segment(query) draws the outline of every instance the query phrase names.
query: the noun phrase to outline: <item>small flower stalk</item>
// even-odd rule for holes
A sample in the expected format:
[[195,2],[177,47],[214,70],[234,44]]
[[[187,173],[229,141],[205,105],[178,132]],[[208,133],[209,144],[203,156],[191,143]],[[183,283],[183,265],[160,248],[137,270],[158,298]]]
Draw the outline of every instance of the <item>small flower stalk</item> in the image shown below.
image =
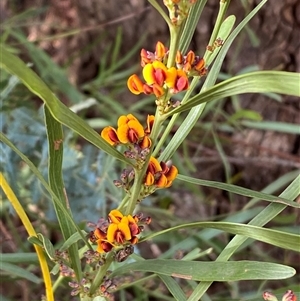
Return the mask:
[[170,19],[173,25],[178,26],[180,26],[185,19],[187,18],[189,11],[191,7],[196,1],[197,0],[164,0],[164,5],[168,8],[169,14]]

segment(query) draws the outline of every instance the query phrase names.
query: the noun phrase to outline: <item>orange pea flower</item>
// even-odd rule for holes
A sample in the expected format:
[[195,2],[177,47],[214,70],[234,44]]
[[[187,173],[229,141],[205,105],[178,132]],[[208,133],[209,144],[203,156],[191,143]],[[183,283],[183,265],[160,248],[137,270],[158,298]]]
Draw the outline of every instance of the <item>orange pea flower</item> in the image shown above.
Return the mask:
[[113,245],[106,241],[106,233],[105,233],[98,228],[97,227],[93,233],[96,239],[97,247],[97,251],[98,253],[109,252],[113,247]]
[[117,135],[120,142],[125,144],[130,143],[137,143],[139,140],[145,136],[143,127],[137,119],[131,114],[130,114],[126,116],[124,115],[118,118],[118,124]]
[[107,234],[107,241],[111,243],[112,244],[116,243],[119,244],[123,244],[127,241],[130,241],[132,243],[136,243],[138,239],[135,236],[139,234],[140,230],[136,222],[136,221],[131,215],[125,216],[118,210],[112,210],[109,214],[109,216],[111,223],[108,227]]
[[166,163],[162,162],[158,163],[160,162],[156,159],[157,158],[151,157],[149,163],[146,173],[145,180],[144,182],[146,186],[150,186],[154,185],[158,187],[159,188],[167,188],[171,186],[173,181],[176,177],[178,173],[178,169],[173,165],[172,164],[169,168]]
[[111,145],[116,145],[120,142],[118,138],[117,132],[113,127],[109,126],[103,129],[101,133],[101,137],[105,140]]
[[136,74],[134,74],[130,76],[127,82],[127,85],[129,89],[133,94],[138,95],[143,92],[144,92],[144,87],[143,89],[144,84]]

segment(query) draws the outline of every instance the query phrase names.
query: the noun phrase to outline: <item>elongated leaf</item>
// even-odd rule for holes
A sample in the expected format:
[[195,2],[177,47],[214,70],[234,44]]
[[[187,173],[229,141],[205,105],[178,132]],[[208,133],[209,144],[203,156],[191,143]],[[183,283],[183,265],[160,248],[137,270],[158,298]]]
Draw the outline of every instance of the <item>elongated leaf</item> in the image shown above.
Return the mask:
[[218,222],[197,222],[180,225],[173,227],[151,234],[140,240],[141,242],[147,240],[151,239],[162,234],[165,234],[175,230],[190,228],[210,228],[217,229],[234,234],[238,234],[264,242],[278,247],[295,251],[300,253],[300,236],[293,234],[276,230],[269,229],[263,228],[257,226],[240,224],[236,223]]
[[203,10],[207,1],[208,0],[199,0],[191,7],[188,18],[184,26],[184,28],[182,32],[180,41],[179,50],[184,53],[186,52],[191,41],[198,23]]
[[[271,202],[279,203],[296,208],[300,208],[300,204],[283,198],[270,195],[265,193],[259,192],[238,186],[231,184],[224,183],[213,181],[203,180],[190,177],[182,175],[177,175],[177,179],[182,181],[187,182],[198,185],[203,186],[220,189],[223,190],[237,194],[249,197],[256,198],[263,200],[265,200]],[[299,188],[299,195],[300,193],[300,186]]]
[[14,276],[21,278],[26,279],[34,283],[38,284],[42,282],[42,279],[41,279],[32,273],[28,271],[25,269],[13,264],[6,262],[1,262],[1,267],[0,265],[1,270],[2,270]]
[[[72,218],[72,213],[68,203],[67,195],[66,194],[64,185],[62,172],[63,152],[63,136],[62,125],[57,121],[53,117],[50,113],[47,107],[45,105],[44,109],[45,115],[45,119],[49,148],[49,170],[48,174],[49,178],[49,184],[53,191],[58,197],[61,203],[69,213]],[[65,240],[72,236],[76,232],[76,228],[74,228],[72,223],[66,218],[63,211],[54,202],[55,206],[56,215],[59,222],[61,231]],[[77,279],[81,279],[81,270],[80,261],[78,253],[78,249],[77,244],[72,244],[69,249],[69,254],[72,264],[72,268],[74,269]],[[44,237],[44,242],[47,241]],[[50,248],[51,252],[51,246],[48,244]],[[50,251],[50,256],[52,255]]]
[[[249,222],[249,225],[263,226],[270,221],[286,208],[284,204],[272,203],[263,210],[255,217]],[[247,239],[245,236],[237,235],[229,242],[225,248],[218,257],[215,261],[225,261],[229,259],[235,252]],[[292,199],[296,198],[299,194],[300,174],[285,190],[280,196],[287,199]],[[207,281],[209,282],[203,282],[198,285],[192,294],[188,299],[188,301],[198,301],[207,290],[213,282]]]
[[257,122],[246,120],[245,120],[241,122],[243,126],[249,127],[250,128],[254,128],[264,130],[268,130],[293,134],[300,135],[300,128],[299,124],[294,124],[281,122],[275,121],[276,122],[268,121]]
[[168,289],[169,291],[177,301],[185,301],[186,299],[185,295],[178,283],[171,277],[165,275],[159,274],[158,275],[160,278],[164,283]]
[[291,72],[277,71],[260,71],[256,72],[252,72],[240,75],[224,81],[204,91],[193,97],[186,102],[166,115],[172,115],[192,108],[198,105],[230,96],[248,93],[262,93],[271,92],[296,96],[300,96],[299,84],[300,80],[300,74]]
[[38,263],[38,258],[36,253],[2,253],[0,257],[0,261],[2,262],[17,263]]
[[294,276],[296,272],[293,268],[279,264],[251,261],[219,262],[186,261],[157,259],[149,259],[149,260],[127,264],[119,268],[112,273],[110,277],[133,271],[139,271],[148,272],[186,279],[200,281],[223,281],[258,280],[285,279]]
[[53,245],[50,240],[46,237],[45,237],[40,233],[38,233],[37,236],[40,241],[42,241],[45,251],[50,259],[53,260],[55,259],[55,251]]
[[85,122],[78,116],[70,110],[62,103],[58,99],[36,73],[26,66],[23,61],[16,56],[8,52],[4,47],[0,45],[0,50],[1,54],[0,59],[0,68],[4,69],[8,72],[18,77],[28,89],[44,101],[50,112],[55,119],[79,134],[88,141],[109,154],[122,161],[130,165],[133,164],[126,158],[122,154],[109,144]]
[[88,233],[83,230],[82,229],[82,234],[80,234],[77,232],[70,236],[64,243],[60,249],[60,251],[64,251],[66,250],[72,245],[82,239],[82,235],[86,236],[87,234]]

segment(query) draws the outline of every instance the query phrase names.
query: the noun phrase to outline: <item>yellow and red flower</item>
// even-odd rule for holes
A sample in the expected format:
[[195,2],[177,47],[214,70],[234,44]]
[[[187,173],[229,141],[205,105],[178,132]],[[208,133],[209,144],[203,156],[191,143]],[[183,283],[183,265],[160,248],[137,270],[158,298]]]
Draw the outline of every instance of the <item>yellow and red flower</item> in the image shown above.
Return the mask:
[[127,116],[123,115],[119,117],[118,122],[117,136],[121,143],[125,144],[130,143],[136,143],[142,138],[145,136],[144,129],[142,125],[140,123],[132,114],[128,114]]
[[148,224],[151,222],[151,218],[142,218],[142,215],[138,216],[126,215],[125,217],[119,210],[115,209],[109,213],[108,218],[108,225],[103,229],[97,228],[91,232],[90,237],[91,242],[97,243],[97,252],[102,253],[111,251],[115,247],[117,247],[136,244],[138,241],[138,236],[143,229],[144,228],[137,223]]
[[187,75],[186,75],[185,71],[178,69],[174,68],[176,67],[172,67],[168,70],[167,75],[166,84],[170,89],[171,93],[175,94],[182,91],[186,90],[189,88],[189,84]]
[[145,129],[133,114],[129,114],[127,115],[123,115],[119,117],[118,121],[118,125],[117,129],[110,126],[104,128],[101,132],[101,137],[109,143],[110,145],[115,146],[118,144],[137,144],[143,149],[151,147],[151,141],[148,136],[151,130],[150,126],[152,127],[154,121],[154,117],[149,117],[148,115],[147,122],[147,128]]
[[101,133],[101,137],[109,143],[109,144],[114,146],[120,143],[120,141],[118,137],[117,132],[113,127],[109,126],[103,129]]
[[152,157],[151,156],[146,173],[145,180],[144,182],[146,186],[155,186],[158,188],[166,188],[171,186],[173,181],[176,177],[178,173],[178,169],[173,165],[169,166],[164,162],[159,162],[156,158]]

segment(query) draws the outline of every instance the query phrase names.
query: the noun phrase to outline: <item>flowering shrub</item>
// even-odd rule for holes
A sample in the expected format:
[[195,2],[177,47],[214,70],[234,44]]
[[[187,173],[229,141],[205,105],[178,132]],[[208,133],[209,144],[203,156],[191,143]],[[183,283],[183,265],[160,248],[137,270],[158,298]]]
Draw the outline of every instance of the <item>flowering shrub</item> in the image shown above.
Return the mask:
[[[229,47],[240,31],[264,4],[264,0],[233,30],[235,16],[224,17],[229,3],[225,0],[220,1],[220,9],[213,32],[204,54],[200,56],[192,50],[185,51],[191,39],[190,33],[195,29],[197,16],[203,7],[203,0],[163,0],[169,16],[155,0],[148,0],[167,22],[170,33],[170,46],[165,46],[160,40],[156,43],[154,53],[143,48],[140,53],[141,77],[135,73],[127,79],[128,89],[135,95],[147,94],[153,97],[153,111],[149,112],[145,121],[141,122],[131,113],[120,116],[116,122],[117,126],[106,126],[99,135],[79,117],[61,103],[38,76],[19,59],[3,47],[1,67],[20,78],[25,85],[45,102],[44,112],[49,146],[49,180],[45,180],[35,165],[2,134],[0,139],[14,150],[30,167],[51,197],[64,240],[60,249],[56,250],[48,238],[34,230],[22,207],[2,174],[1,179],[3,190],[19,215],[37,252],[46,289],[47,301],[54,301],[53,288],[45,254],[54,262],[53,274],[59,273],[63,277],[68,277],[72,295],[84,301],[114,300],[114,293],[127,281],[120,275],[134,271],[149,272],[164,283],[175,300],[200,300],[214,281],[267,280],[285,279],[294,276],[295,268],[275,263],[251,261],[227,261],[249,237],[292,251],[299,251],[299,235],[262,227],[287,207],[300,208],[294,201],[298,194],[299,176],[279,197],[224,183],[204,181],[179,174],[178,168],[170,159],[198,120],[208,102],[243,93],[272,92],[299,96],[299,75],[287,72],[268,71],[254,72],[234,77],[215,85],[221,64]],[[124,190],[124,197],[115,208],[110,211],[107,218],[102,217],[95,223],[87,224],[93,229],[88,233],[82,230],[74,221],[62,179],[63,133],[62,124],[67,126],[97,147],[124,163],[126,167],[114,181],[114,185]],[[255,216],[249,224],[226,222],[205,222],[185,223],[152,233],[148,227],[152,218],[136,212],[141,201],[158,190],[170,188],[174,181],[219,188],[272,203]],[[145,260],[135,252],[138,243],[180,229],[197,227],[218,229],[236,235],[216,257],[215,261],[196,261],[203,255],[197,250],[181,260],[165,259],[153,259]],[[166,142],[176,120],[182,111],[190,111],[170,141]],[[296,297],[290,290],[282,297],[284,301],[295,301]],[[180,286],[174,277],[179,278],[186,282],[188,288],[195,288],[192,292]],[[272,294],[266,292],[263,296],[265,300],[277,300]],[[202,86],[200,93],[195,93],[195,88],[200,82]],[[121,265],[129,256],[132,260]],[[78,241],[85,245],[79,249]],[[145,231],[148,236],[141,236]]]

